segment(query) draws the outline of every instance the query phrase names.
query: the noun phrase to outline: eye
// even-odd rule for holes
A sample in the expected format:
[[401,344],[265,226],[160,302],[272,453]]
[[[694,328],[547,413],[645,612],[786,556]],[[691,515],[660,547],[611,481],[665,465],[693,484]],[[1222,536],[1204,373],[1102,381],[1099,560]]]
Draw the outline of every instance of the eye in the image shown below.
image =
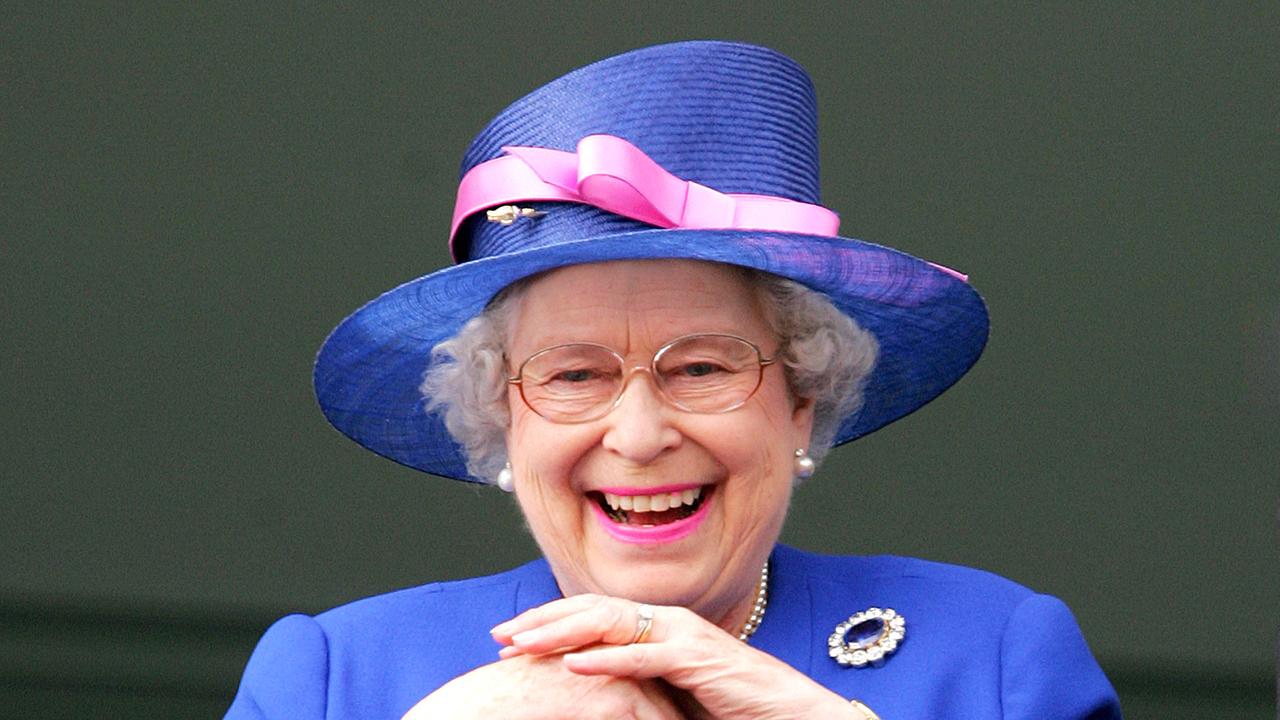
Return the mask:
[[554,376],[550,378],[550,381],[555,382],[580,383],[599,378],[599,372],[589,369],[571,369],[558,372]]
[[676,374],[691,377],[703,377],[726,370],[718,364],[706,361],[700,362],[690,362],[676,369]]

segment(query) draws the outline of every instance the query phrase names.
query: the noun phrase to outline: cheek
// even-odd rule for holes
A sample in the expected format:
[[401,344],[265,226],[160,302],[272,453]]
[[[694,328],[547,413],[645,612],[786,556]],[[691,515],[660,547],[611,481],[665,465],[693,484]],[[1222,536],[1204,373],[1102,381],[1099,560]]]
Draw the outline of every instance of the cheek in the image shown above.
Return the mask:
[[[521,407],[512,407],[512,421],[507,435],[508,449],[516,479],[516,499],[526,523],[543,555],[549,559],[562,583],[567,578],[584,577],[588,575],[584,569],[585,514],[582,500],[573,483],[574,472],[590,445],[573,426],[552,425],[527,409],[521,402]],[[587,591],[591,586],[584,584],[577,592]],[[579,587],[571,582],[570,587]]]
[[808,440],[797,438],[797,430],[793,421],[794,409],[790,400],[784,393],[774,397],[764,398],[758,420],[743,436],[750,439],[748,446],[753,466],[750,471],[755,477],[753,500],[760,507],[786,507],[794,482],[794,451]]
[[767,447],[762,447],[757,461],[759,469],[754,493],[756,506],[760,508],[774,507],[780,504],[785,505],[793,487],[792,459],[794,450],[789,448],[785,442],[769,442]]
[[797,411],[789,395],[785,393],[776,393],[775,397],[762,398],[762,407],[761,418],[756,431],[761,453],[768,456],[767,461],[770,472],[789,471],[791,458],[796,448],[805,446],[808,437],[799,437],[800,433],[797,427]]
[[508,453],[521,495],[560,494],[571,492],[571,480],[579,463],[594,444],[585,426],[560,425],[552,424],[529,410],[516,395],[511,406],[511,422],[506,436]]
[[515,498],[528,525],[538,543],[548,552],[547,545],[560,546],[565,540],[562,536],[572,524],[566,522],[565,514],[572,503],[567,502],[567,496],[570,492],[568,479],[572,464],[562,450],[565,446],[558,437],[552,437],[542,426],[541,419],[528,411],[513,407],[512,420],[507,437],[508,453],[516,481]]

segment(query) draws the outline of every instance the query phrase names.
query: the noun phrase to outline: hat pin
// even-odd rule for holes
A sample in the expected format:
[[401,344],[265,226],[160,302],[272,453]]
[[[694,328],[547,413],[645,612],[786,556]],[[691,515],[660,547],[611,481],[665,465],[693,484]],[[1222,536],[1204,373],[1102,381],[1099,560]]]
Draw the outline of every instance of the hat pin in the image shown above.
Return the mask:
[[546,214],[545,212],[536,210],[532,208],[524,208],[514,205],[503,205],[486,211],[486,217],[488,221],[504,225],[511,225],[518,219],[522,217],[529,218],[535,218],[540,217]]

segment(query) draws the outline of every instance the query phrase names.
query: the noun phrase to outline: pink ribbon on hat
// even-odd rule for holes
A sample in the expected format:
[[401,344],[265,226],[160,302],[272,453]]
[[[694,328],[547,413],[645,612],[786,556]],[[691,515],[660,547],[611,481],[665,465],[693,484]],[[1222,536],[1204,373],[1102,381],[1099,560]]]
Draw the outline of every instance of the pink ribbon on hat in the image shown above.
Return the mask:
[[[460,181],[450,232],[450,250],[461,222],[474,213],[498,206],[525,201],[558,201],[584,203],[662,228],[759,230],[836,237],[840,221],[836,213],[822,206],[773,196],[721,192],[673,175],[629,141],[613,135],[595,134],[580,139],[576,153],[540,147],[503,146],[506,155],[475,165]],[[930,265],[967,283],[967,275],[930,261]]]
[[840,220],[832,210],[816,205],[773,196],[721,192],[673,175],[631,143],[617,136],[598,134],[585,137],[578,143],[577,153],[538,147],[504,146],[507,155],[481,163],[466,173],[460,184],[451,226],[450,243],[463,220],[476,212],[501,205],[523,201],[562,201],[584,203],[662,228],[731,229],[769,231],[836,236]]

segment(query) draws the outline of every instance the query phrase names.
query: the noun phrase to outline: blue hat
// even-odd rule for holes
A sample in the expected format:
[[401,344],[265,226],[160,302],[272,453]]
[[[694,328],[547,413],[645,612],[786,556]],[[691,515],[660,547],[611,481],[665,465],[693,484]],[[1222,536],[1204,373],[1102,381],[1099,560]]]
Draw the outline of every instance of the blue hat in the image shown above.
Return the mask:
[[[546,84],[503,110],[474,140],[462,160],[462,182],[452,242],[458,264],[405,283],[366,304],[339,325],[320,348],[313,380],[323,413],[336,428],[370,450],[410,467],[468,481],[464,453],[445,428],[442,417],[428,413],[419,389],[436,344],[452,337],[503,288],[530,275],[574,264],[627,259],[680,258],[740,265],[790,278],[820,292],[877,338],[881,355],[865,386],[862,408],[842,420],[834,438],[837,444],[858,438],[921,407],[957,381],[979,357],[987,339],[988,315],[982,299],[959,274],[892,249],[835,235],[834,215],[820,206],[815,94],[809,77],[795,61],[769,49],[737,43],[699,41],[644,48],[590,64]],[[609,166],[592,176],[585,166]],[[599,142],[608,148],[591,155]]]

